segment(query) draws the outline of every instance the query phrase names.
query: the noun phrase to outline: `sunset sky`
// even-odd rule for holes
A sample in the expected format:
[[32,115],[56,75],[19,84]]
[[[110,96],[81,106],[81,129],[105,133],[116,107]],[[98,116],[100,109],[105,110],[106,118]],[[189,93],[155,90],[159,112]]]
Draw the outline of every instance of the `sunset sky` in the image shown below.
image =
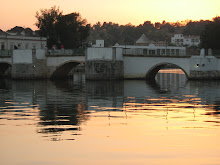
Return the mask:
[[144,24],[143,23],[148,20],[152,22],[162,22],[164,19],[168,22],[173,22],[190,19],[194,20],[207,19],[211,19],[216,16],[220,16],[220,0],[36,0],[1,0],[0,11],[0,29],[5,30],[3,31],[13,28],[14,26],[18,26],[29,27],[36,31],[37,27],[33,24],[36,22],[35,13],[41,9],[48,9],[55,5],[60,8],[63,12],[63,14],[68,14],[72,12],[79,12],[83,18],[87,19],[88,23],[92,24],[92,25],[98,22],[113,22],[118,24],[123,25],[130,23],[134,25]]

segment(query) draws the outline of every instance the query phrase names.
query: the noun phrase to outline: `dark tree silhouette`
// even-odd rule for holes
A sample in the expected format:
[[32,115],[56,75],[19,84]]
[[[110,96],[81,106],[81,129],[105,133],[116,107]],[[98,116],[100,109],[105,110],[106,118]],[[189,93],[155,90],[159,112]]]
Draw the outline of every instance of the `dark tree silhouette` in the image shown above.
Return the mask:
[[220,17],[215,17],[214,19],[213,17],[213,22],[210,22],[210,23],[206,25],[205,29],[201,35],[201,42],[202,40],[201,45],[202,47],[208,49],[208,48],[215,49],[220,49]]
[[41,9],[40,12],[36,12],[36,15],[37,21],[35,25],[39,28],[39,32],[40,36],[47,37],[48,44],[48,48],[52,48],[52,45],[57,45],[58,47],[62,45],[66,48],[77,48],[81,46],[86,40],[89,35],[90,25],[86,24],[86,20],[81,18],[80,14],[75,12],[71,13],[72,14],[63,15],[61,11],[55,6],[50,9]]

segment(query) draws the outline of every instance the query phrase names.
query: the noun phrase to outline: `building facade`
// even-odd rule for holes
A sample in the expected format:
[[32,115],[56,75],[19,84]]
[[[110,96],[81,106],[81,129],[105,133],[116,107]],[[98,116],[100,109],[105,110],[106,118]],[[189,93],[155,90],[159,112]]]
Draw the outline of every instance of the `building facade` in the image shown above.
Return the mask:
[[31,37],[23,35],[13,35],[9,33],[5,32],[4,34],[0,34],[0,50],[5,50],[22,49],[44,49],[46,47],[47,43],[47,38],[43,37],[37,37],[33,36]]
[[104,47],[104,40],[96,40],[96,44],[94,45],[91,46],[93,47]]
[[185,36],[184,39],[184,45],[191,46],[199,46],[200,42],[200,36]]
[[183,36],[183,34],[175,34],[174,37],[171,38],[171,43],[177,46],[199,46],[200,42],[200,36]]

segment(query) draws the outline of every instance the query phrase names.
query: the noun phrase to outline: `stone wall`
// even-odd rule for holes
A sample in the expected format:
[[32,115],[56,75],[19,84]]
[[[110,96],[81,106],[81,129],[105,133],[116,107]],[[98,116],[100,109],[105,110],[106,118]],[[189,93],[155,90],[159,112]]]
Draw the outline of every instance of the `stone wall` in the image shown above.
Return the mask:
[[192,70],[191,69],[190,74],[188,78],[192,80],[205,80],[216,79],[220,79],[220,71],[214,70],[216,71],[198,71]]
[[12,59],[13,63],[12,68],[12,78],[15,79],[42,79],[47,78],[46,65],[46,59],[40,58],[39,57],[44,53],[43,51],[41,52],[34,50],[14,50],[13,53]]
[[86,65],[85,69],[86,79],[95,80],[106,80],[123,79],[124,77],[124,65],[123,61],[119,61],[103,60],[92,60],[94,61],[89,60],[91,61],[86,61]]

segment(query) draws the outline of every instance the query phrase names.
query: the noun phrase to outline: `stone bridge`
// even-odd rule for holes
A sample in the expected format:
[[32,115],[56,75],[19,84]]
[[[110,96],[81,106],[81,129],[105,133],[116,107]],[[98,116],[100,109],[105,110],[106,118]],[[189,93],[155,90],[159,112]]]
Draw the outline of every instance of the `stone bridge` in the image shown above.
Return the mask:
[[0,54],[0,76],[4,75],[5,71],[10,70],[12,79],[48,79],[46,78],[53,79],[59,79],[67,77],[68,73],[76,66],[80,64],[84,64],[85,62],[85,54],[75,54],[69,51],[67,52],[47,52],[46,54],[45,50],[13,50],[13,53],[7,54]]
[[[151,55],[147,55],[142,53],[136,54],[128,54],[123,52],[122,48],[112,47],[114,48],[88,48],[87,52],[86,69],[86,77],[89,79],[142,79],[154,79],[159,70],[165,66],[169,64],[178,68],[182,69],[188,78],[189,79],[220,79],[220,59],[216,56],[209,55],[205,55],[205,50],[201,49],[200,55],[175,54],[165,55],[156,55],[158,54]],[[132,52],[144,52],[139,50],[137,51],[129,51]]]
[[77,65],[85,63],[85,67],[86,79],[93,79],[95,80],[100,79],[154,79],[157,73],[160,69],[168,64],[175,66],[183,70],[186,75],[189,79],[220,79],[220,59],[218,56],[206,55],[204,50],[198,55],[189,56],[184,54],[178,55],[161,55],[131,54],[125,54],[122,48],[112,47],[114,48],[88,48],[87,53],[66,51],[50,52],[45,53],[45,50],[13,50],[13,53],[0,54],[0,76],[6,73],[5,72],[9,70],[13,79],[62,79],[67,77],[69,72]]
[[174,57],[166,56],[151,56],[145,57],[147,56],[133,55],[124,55],[124,78],[146,79],[153,79],[156,75],[160,69],[168,65],[169,64],[176,67],[181,69],[186,75],[189,79],[193,79],[220,78],[220,69],[219,65],[220,61],[219,59],[213,56],[172,56]]

